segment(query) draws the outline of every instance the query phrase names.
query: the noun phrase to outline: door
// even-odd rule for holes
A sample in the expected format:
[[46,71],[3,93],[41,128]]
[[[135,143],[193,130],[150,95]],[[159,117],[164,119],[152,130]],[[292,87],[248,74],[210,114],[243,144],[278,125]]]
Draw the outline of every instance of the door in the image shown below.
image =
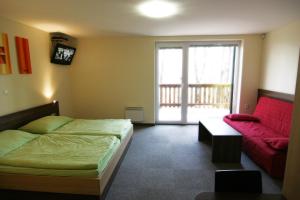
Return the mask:
[[210,117],[221,117],[230,113],[232,109],[233,89],[235,76],[236,56],[238,48],[238,43],[228,42],[186,42],[184,43],[161,43],[157,44],[156,51],[157,70],[156,79],[156,94],[157,98],[156,105],[156,122],[161,123],[194,123],[198,122],[199,118],[203,116]]
[[183,70],[183,47],[179,44],[164,44],[166,45],[159,46],[156,53],[157,57],[157,74],[156,78],[157,84],[157,93],[158,100],[157,113],[156,118],[158,122],[173,122],[182,123],[182,94],[183,82],[182,78]]
[[231,44],[200,44],[189,46],[188,53],[188,97],[187,118],[187,122],[193,123],[199,121],[199,116],[212,117],[222,117],[231,112],[232,108],[232,99],[234,78],[235,58],[236,46]]

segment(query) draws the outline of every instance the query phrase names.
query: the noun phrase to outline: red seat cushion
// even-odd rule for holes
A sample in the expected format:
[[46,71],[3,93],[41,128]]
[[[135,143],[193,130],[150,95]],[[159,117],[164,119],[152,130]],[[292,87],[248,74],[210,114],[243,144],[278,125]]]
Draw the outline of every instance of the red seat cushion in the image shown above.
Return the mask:
[[290,133],[293,104],[288,102],[283,101],[267,97],[260,97],[259,101],[253,114],[253,115],[258,117],[263,125],[268,127],[274,130],[282,136],[289,137]]
[[241,133],[242,133],[243,137],[252,137],[267,138],[278,137],[279,133],[277,133],[273,130],[265,126],[258,122],[248,121],[235,121],[231,120],[226,117],[224,117],[224,121]]

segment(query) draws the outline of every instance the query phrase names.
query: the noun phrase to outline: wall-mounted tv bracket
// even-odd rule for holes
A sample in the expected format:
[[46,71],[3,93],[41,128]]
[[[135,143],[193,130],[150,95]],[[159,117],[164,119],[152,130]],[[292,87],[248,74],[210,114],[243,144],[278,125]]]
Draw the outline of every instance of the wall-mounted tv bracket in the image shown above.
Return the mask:
[[77,39],[73,37],[64,33],[60,32],[52,32],[51,34],[50,32],[51,42],[51,56],[52,54],[54,49],[57,43],[58,43],[74,47],[76,47]]

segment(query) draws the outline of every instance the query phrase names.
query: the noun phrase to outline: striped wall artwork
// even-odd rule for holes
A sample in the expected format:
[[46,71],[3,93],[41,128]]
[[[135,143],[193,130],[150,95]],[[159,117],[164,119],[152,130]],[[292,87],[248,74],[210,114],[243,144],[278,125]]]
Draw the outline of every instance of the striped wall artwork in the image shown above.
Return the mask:
[[8,39],[8,35],[6,33],[2,33],[1,35],[0,42],[0,74],[10,74],[12,73],[12,69],[10,57],[9,46]]
[[28,39],[24,38],[23,38],[16,36],[15,38],[16,44],[17,56],[18,60],[19,72],[21,74],[32,74],[31,62],[30,57],[29,44]]

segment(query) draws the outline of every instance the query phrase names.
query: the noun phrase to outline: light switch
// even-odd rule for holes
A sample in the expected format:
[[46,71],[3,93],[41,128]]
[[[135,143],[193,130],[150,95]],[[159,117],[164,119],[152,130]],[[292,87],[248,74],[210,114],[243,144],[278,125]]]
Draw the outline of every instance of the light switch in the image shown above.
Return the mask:
[[6,95],[8,95],[8,90],[3,90],[3,94]]

